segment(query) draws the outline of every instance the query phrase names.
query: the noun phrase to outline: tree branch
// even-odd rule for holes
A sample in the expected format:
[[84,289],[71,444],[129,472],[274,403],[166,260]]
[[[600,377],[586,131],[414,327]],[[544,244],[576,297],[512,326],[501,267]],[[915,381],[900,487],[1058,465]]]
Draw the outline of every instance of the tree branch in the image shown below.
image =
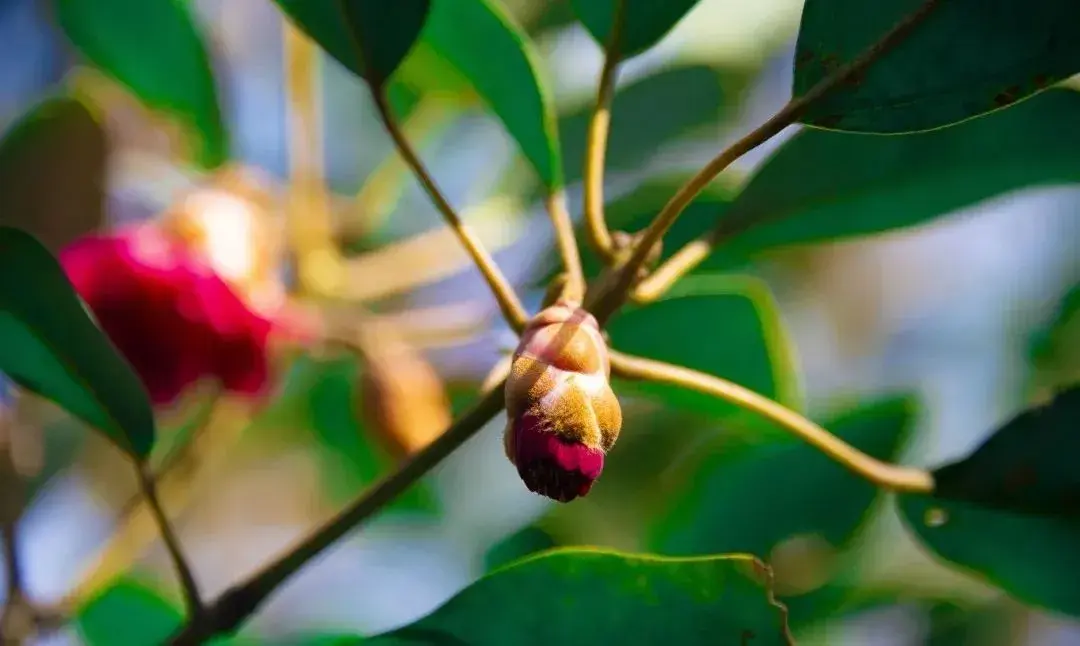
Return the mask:
[[[651,250],[662,238],[683,211],[711,181],[737,159],[765,142],[796,121],[811,105],[860,73],[900,42],[939,4],[940,0],[927,0],[919,8],[896,24],[893,28],[849,63],[822,80],[801,96],[792,98],[782,109],[760,126],[724,150],[682,186],[663,208],[643,234],[632,255],[608,288],[603,291],[589,309],[602,323],[618,308],[635,282],[637,272],[646,261]],[[658,272],[674,281],[681,274],[673,275],[670,269]],[[654,281],[646,295],[656,293],[660,286]],[[690,265],[684,262],[689,252],[682,261],[683,271]],[[696,244],[696,254],[700,255],[701,244]]]
[[756,413],[778,424],[816,448],[854,473],[878,486],[896,492],[932,494],[935,485],[931,474],[921,469],[897,466],[879,461],[844,442],[820,426],[789,409],[767,398],[741,386],[717,377],[672,364],[634,356],[611,350],[612,373],[622,378],[674,385],[724,400]]
[[614,244],[606,223],[604,208],[604,168],[611,116],[610,108],[617,78],[617,71],[620,60],[618,50],[622,36],[626,0],[615,0],[615,8],[612,28],[605,49],[604,61],[598,85],[596,102],[588,125],[583,169],[584,213],[590,244],[605,263],[610,264],[615,260]]
[[156,522],[170,558],[180,580],[189,617],[196,620],[203,614],[204,609],[197,583],[169,519],[160,503],[154,476],[149,467],[144,461],[137,461],[136,466],[139,485],[147,501],[150,510]]
[[229,589],[209,607],[203,617],[189,623],[167,642],[174,646],[191,646],[203,643],[214,636],[233,632],[248,617],[253,614],[275,589],[339,539],[375,515],[382,507],[407,490],[450,454],[468,440],[504,408],[505,381],[494,388],[431,444],[411,457],[395,472],[377,483],[358,499],[282,555],[243,582]]

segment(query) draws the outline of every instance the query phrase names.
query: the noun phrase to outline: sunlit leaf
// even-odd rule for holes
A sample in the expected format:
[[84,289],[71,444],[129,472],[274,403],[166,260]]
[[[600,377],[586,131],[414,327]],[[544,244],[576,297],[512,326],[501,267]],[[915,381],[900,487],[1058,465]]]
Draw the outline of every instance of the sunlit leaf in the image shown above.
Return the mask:
[[[402,62],[415,44],[429,12],[431,0],[397,0],[390,2],[377,0],[274,0],[289,19],[315,41],[337,61],[360,77],[381,81],[388,79]],[[358,46],[357,38],[362,39],[363,47]],[[370,61],[364,61],[364,53],[370,57]]]
[[205,168],[214,168],[224,163],[229,157],[229,137],[224,123],[210,58],[190,3],[177,0],[53,0],[56,20],[73,46],[92,64],[129,89],[150,108],[165,112],[178,119],[198,141],[196,161]]
[[1010,420],[965,458],[933,470],[936,498],[961,501],[1014,512],[1080,518],[1080,470],[1076,469],[1075,460],[1080,451],[1080,433],[1077,428],[1080,417],[1080,385],[1075,385],[1056,396],[1051,402],[1026,410]]
[[523,154],[535,168],[543,183],[551,190],[562,186],[563,176],[553,101],[540,73],[539,58],[526,34],[518,25],[514,24],[501,6],[493,0],[435,0],[427,23],[422,33],[422,41],[427,43],[469,81],[476,92],[517,142]]
[[[944,0],[897,46],[868,69],[862,76],[812,105],[802,119],[808,124],[841,130],[886,133],[908,132],[940,127],[1010,105],[1080,71],[1080,42],[1075,36],[1075,26],[1080,19],[1080,5],[1072,0]],[[800,96],[838,67],[849,62],[927,0],[886,0],[870,3],[859,0],[805,0],[795,59],[794,94]]]
[[432,643],[467,644],[471,646],[536,645],[592,646],[598,644],[652,645],[661,642],[688,646],[749,643],[755,646],[784,646],[791,644],[780,609],[770,603],[751,559],[741,556],[688,559],[672,559],[589,550],[568,549],[540,555],[498,570],[474,583],[431,614],[409,626],[370,639],[367,643],[376,645]]
[[58,250],[78,237],[98,229],[104,220],[106,162],[108,153],[106,136],[101,124],[82,102],[66,97],[58,97],[41,102],[7,130],[0,142],[0,223],[30,232],[52,250]]
[[[625,59],[647,50],[658,42],[697,4],[698,0],[622,0],[624,4],[619,52],[621,58]],[[579,20],[602,47],[608,43],[615,19],[617,0],[570,0]]]
[[[794,365],[793,350],[768,287],[759,279],[741,276],[699,275],[684,281],[658,302],[629,310],[613,319],[608,328],[613,346],[627,352],[681,365],[730,380],[766,396],[796,406],[801,406],[801,395]],[[661,384],[632,382],[623,388],[647,393],[659,398],[669,407],[680,407],[715,415],[727,415],[738,410],[734,405],[677,387]],[[686,330],[701,330],[703,334],[687,334]]]
[[153,445],[155,436],[154,418],[148,396],[138,377],[101,330],[93,323],[56,260],[36,239],[21,231],[0,226],[0,370],[22,386],[51,400],[105,434],[122,448],[138,457],[147,457]]

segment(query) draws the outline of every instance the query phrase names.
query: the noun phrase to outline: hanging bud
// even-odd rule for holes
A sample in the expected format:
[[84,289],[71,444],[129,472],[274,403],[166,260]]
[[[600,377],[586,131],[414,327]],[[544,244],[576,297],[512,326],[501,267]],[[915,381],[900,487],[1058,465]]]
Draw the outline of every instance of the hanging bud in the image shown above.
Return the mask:
[[506,453],[526,485],[532,491],[561,502],[568,502],[587,493],[602,471],[605,453],[614,445],[620,431],[622,419],[619,403],[609,384],[610,366],[607,347],[595,318],[578,307],[559,301],[543,310],[529,323],[514,354],[506,387],[507,426],[504,437]]

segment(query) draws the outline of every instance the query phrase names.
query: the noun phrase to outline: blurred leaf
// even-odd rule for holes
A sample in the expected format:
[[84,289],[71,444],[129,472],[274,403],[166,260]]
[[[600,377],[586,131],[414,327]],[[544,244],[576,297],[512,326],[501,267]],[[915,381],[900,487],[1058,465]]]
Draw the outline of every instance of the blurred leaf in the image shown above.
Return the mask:
[[489,549],[484,558],[486,572],[490,572],[498,568],[505,566],[522,558],[557,546],[556,540],[546,531],[535,525],[529,525],[505,538]]
[[0,224],[28,231],[55,252],[82,235],[98,230],[104,220],[105,180],[108,146],[104,129],[95,116],[79,101],[64,96],[43,101],[11,126],[0,142]]
[[[315,41],[336,60],[358,76],[371,80],[367,64],[363,59],[363,51],[371,57],[370,65],[379,83],[389,78],[406,57],[414,45],[429,13],[430,0],[397,0],[390,2],[379,0],[280,0],[273,0],[293,23]],[[362,52],[354,40],[353,32],[365,43]]]
[[1031,352],[1036,369],[1041,373],[1039,381],[1056,387],[1080,379],[1080,284],[1076,284],[1062,299],[1047,326],[1037,331],[1032,339]]
[[[651,551],[680,555],[747,551],[771,562],[779,582],[785,582],[778,592],[789,607],[792,625],[798,628],[834,615],[843,609],[853,610],[853,588],[847,580],[851,570],[836,562],[839,551],[848,548],[858,528],[862,526],[881,491],[814,448],[794,438],[774,439],[773,433],[739,446],[725,436],[698,450],[700,462],[682,469],[679,478],[688,489],[652,524],[648,545]],[[907,399],[884,399],[852,410],[824,423],[825,427],[850,444],[876,458],[893,462],[910,434],[914,414],[912,401]]]
[[154,646],[165,642],[169,636],[183,624],[184,616],[181,608],[177,607],[158,592],[145,584],[130,578],[126,578],[119,581],[78,611],[76,622],[79,633],[88,646]]
[[149,107],[169,113],[180,120],[199,141],[195,161],[205,168],[216,168],[229,159],[229,141],[222,115],[210,57],[189,3],[175,0],[54,0],[55,17],[71,44],[91,63],[129,89]]
[[[626,311],[611,321],[608,330],[613,346],[623,351],[677,364],[730,380],[778,401],[800,407],[801,395],[792,355],[793,350],[768,287],[762,280],[747,276],[697,275],[681,282],[660,301]],[[742,409],[718,399],[673,386],[643,382],[631,382],[623,389],[643,392],[659,398],[669,407],[678,407],[714,415],[728,415]],[[688,334],[686,330],[700,330],[700,334]]]
[[[663,70],[623,86],[615,94],[611,108],[612,119],[606,156],[607,172],[632,169],[644,163],[662,147],[684,135],[709,124],[716,123],[731,99],[722,90],[720,72],[706,65],[690,65]],[[559,119],[559,135],[564,156],[567,184],[581,181],[587,130],[593,106],[591,101]]]
[[553,103],[549,91],[540,77],[539,58],[531,42],[521,28],[512,22],[499,4],[493,0],[436,0],[421,38],[467,78],[477,93],[501,121],[520,147],[523,154],[535,168],[543,183],[551,190],[559,189],[564,182]]
[[928,610],[929,618],[928,634],[923,646],[1012,646],[1015,635],[1007,609],[1003,608],[996,604],[967,607],[943,602],[932,605]]
[[904,522],[924,545],[942,559],[999,587],[1020,601],[1080,618],[1080,587],[1076,583],[1076,573],[1080,568],[1080,520],[1027,515],[983,508],[971,504],[907,494],[898,496],[897,502]]
[[[776,440],[736,447],[715,445],[698,466],[682,476],[689,489],[653,527],[650,548],[666,554],[685,555],[730,552],[749,552],[766,558],[779,542],[800,534],[818,534],[836,548],[844,545],[853,535],[880,492],[875,486],[855,475],[817,449],[797,439]],[[909,436],[915,407],[910,399],[896,397],[861,406],[824,423],[826,429],[873,457],[892,462]]]
[[[329,493],[337,501],[350,500],[358,493],[394,468],[397,464],[382,447],[378,446],[372,433],[361,424],[360,419],[357,363],[352,357],[323,361],[304,356],[293,367],[289,387],[283,397],[294,401],[299,410],[293,413],[304,427],[312,429],[319,442],[321,457],[327,464],[324,472]],[[422,483],[412,488],[387,508],[398,511],[430,513],[438,508],[431,491]]]
[[964,459],[933,470],[935,485],[934,498],[974,503],[985,507],[1023,513],[1080,518],[1080,470],[1076,469],[1076,456],[1080,454],[1080,383],[1060,393],[1049,403],[1029,409],[1011,419],[980,446]]
[[[624,0],[622,31],[618,50],[621,59],[626,59],[643,52],[659,42],[697,4],[698,0]],[[570,0],[576,14],[581,22],[602,48],[608,43],[614,22],[617,0]]]
[[155,437],[154,419],[148,396],[138,377],[100,329],[92,322],[58,263],[40,243],[27,233],[0,226],[0,370],[23,387],[53,401],[107,436],[126,451],[140,458],[146,457],[152,448]]
[[788,645],[780,609],[769,603],[766,590],[757,582],[752,560],[740,556],[691,559],[670,559],[592,550],[561,550],[525,560],[480,579],[428,616],[411,625],[367,640],[372,644],[467,644],[474,646],[514,644],[522,646],[558,644],[566,646],[605,644],[646,645],[669,643],[683,646],[751,643],[755,646]]
[[1031,186],[1069,183],[1080,180],[1080,93],[1055,89],[1008,110],[941,130],[899,137],[859,135],[806,129],[796,134],[769,158],[727,210],[717,209],[711,217],[697,218],[699,231],[711,230],[718,216],[729,222],[754,221],[754,226],[729,240],[702,265],[708,269],[744,262],[754,253],[773,248],[876,233],[923,223],[949,212],[1010,191]]
[[[864,75],[811,106],[801,120],[817,126],[860,132],[897,133],[936,128],[1007,106],[1080,71],[1080,43],[1075,36],[1075,26],[1080,19],[1080,5],[1073,0],[951,0],[940,4],[895,48],[869,68]],[[793,95],[801,96],[832,71],[853,59],[926,0],[887,0],[870,4],[859,0],[807,0],[804,6],[796,51]]]

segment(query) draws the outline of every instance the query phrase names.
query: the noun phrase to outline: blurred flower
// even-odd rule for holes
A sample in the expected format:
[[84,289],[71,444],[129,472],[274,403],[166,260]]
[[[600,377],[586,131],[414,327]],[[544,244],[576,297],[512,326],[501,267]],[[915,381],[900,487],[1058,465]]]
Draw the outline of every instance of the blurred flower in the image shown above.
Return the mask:
[[587,494],[603,469],[605,453],[614,445],[621,428],[622,418],[619,403],[609,384],[610,367],[607,347],[595,318],[585,311],[564,302],[558,302],[539,313],[527,327],[514,354],[506,389],[508,423],[504,438],[506,452],[527,487],[534,492],[561,502],[568,502]]
[[140,376],[155,405],[173,403],[185,388],[206,377],[216,378],[227,391],[254,395],[262,390],[268,379],[267,343],[272,326],[270,320],[252,311],[230,286],[187,247],[152,224],[139,224],[110,234],[85,237],[64,248],[58,257],[73,285],[101,327]]

